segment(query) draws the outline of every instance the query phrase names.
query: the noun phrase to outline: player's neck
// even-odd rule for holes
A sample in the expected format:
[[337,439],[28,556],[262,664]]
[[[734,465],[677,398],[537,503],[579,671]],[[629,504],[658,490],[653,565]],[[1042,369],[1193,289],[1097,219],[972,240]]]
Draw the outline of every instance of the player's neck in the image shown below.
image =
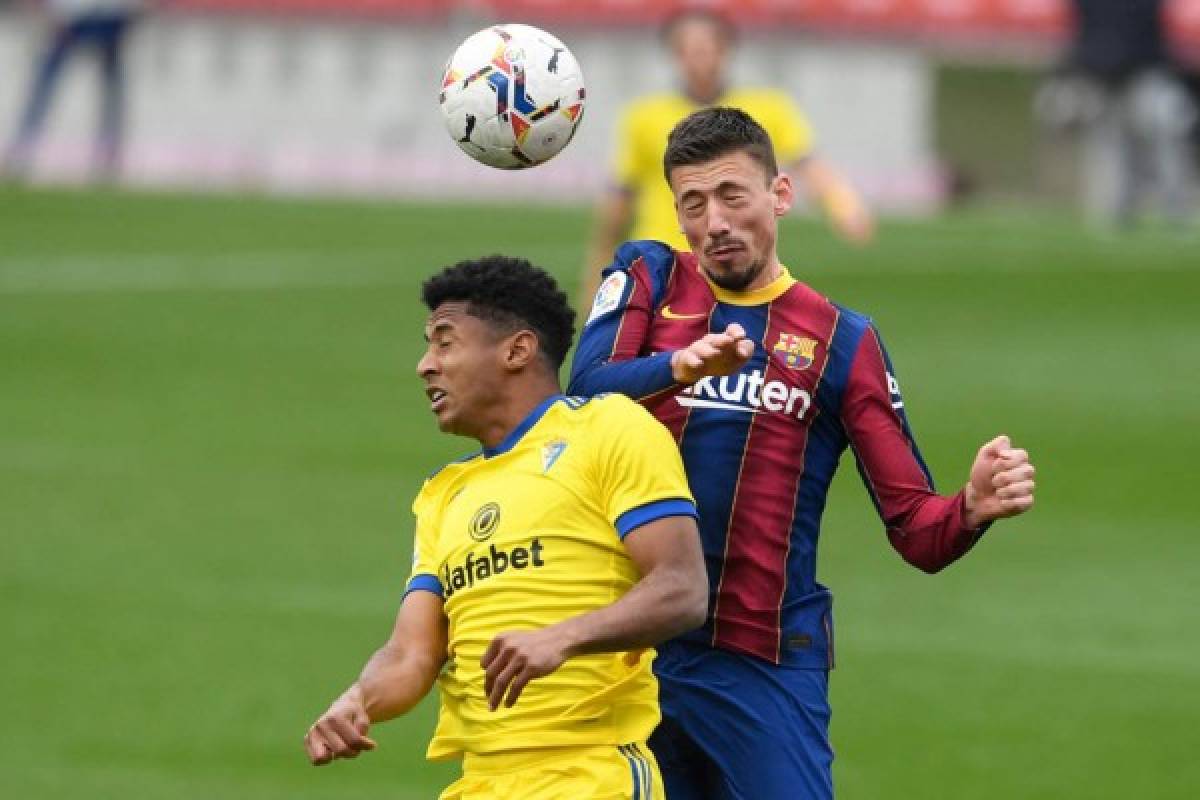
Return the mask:
[[767,288],[778,280],[783,275],[785,271],[777,256],[773,254],[767,264],[757,278],[748,285],[743,291],[748,293]]
[[476,436],[482,446],[490,449],[498,447],[515,430],[543,403],[549,398],[562,392],[556,380],[545,380],[527,381],[516,387],[500,402],[493,404],[494,416],[485,422]]

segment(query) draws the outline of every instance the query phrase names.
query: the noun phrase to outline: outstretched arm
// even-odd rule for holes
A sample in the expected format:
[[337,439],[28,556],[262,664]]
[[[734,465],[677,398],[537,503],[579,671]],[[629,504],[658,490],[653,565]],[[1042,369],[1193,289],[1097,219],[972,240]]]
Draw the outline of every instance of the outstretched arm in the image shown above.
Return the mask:
[[917,449],[906,419],[903,399],[875,330],[868,326],[859,344],[842,402],[842,417],[861,473],[893,545],[906,561],[927,572],[938,572],[971,550],[993,520],[1021,513],[1033,505],[1033,469],[1024,450],[1012,448],[1007,437],[1000,437],[983,446],[976,458],[966,487],[952,496],[939,495]]
[[361,752],[375,749],[376,744],[368,735],[370,725],[399,716],[414,707],[430,690],[446,658],[447,632],[442,597],[424,590],[411,590],[401,604],[390,639],[367,661],[357,682],[349,687],[310,728],[305,738],[305,747],[311,762],[318,767],[338,758],[355,758]]
[[841,238],[855,244],[868,244],[873,240],[875,225],[870,211],[850,182],[827,161],[816,155],[810,155],[790,167],[789,172],[795,175],[806,191],[808,196],[819,203],[831,225]]
[[690,516],[668,516],[647,523],[630,531],[624,538],[625,548],[643,576],[624,596],[605,607],[538,630],[501,633],[491,642],[481,662],[486,671],[485,688],[491,708],[512,707],[529,681],[552,673],[568,658],[586,654],[624,651],[648,647],[702,625],[707,611],[708,582],[695,519]]
[[[619,392],[638,401],[679,384],[690,384],[708,375],[725,375],[737,372],[753,354],[754,348],[740,325],[730,324],[724,331],[708,333],[680,350],[644,355],[656,304],[655,280],[643,263],[645,256],[631,244],[617,251],[616,260],[591,306],[592,310],[580,338],[571,367],[569,393],[587,396],[608,392]],[[673,260],[674,254],[663,245],[654,244],[649,256]]]

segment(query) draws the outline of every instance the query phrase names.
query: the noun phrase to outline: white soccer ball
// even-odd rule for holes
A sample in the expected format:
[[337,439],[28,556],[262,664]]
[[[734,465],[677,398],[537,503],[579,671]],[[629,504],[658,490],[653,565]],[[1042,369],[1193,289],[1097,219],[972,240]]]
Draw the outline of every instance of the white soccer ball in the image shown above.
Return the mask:
[[446,64],[439,103],[447,131],[465,153],[488,166],[505,169],[519,169],[534,166],[552,158],[570,142],[582,117],[585,100],[585,88],[579,64],[559,39],[537,28],[521,24],[497,24],[471,35],[457,49]]

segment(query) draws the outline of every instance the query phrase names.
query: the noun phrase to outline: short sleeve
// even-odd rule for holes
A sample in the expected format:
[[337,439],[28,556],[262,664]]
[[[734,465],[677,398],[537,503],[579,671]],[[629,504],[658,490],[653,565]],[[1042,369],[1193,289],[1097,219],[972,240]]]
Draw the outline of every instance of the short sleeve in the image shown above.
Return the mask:
[[613,426],[601,450],[602,462],[599,469],[600,491],[605,514],[622,539],[634,529],[660,518],[671,516],[697,516],[696,509],[676,443],[666,428],[646,410],[624,396],[613,395],[600,399],[613,406],[606,422]]
[[431,520],[424,488],[413,505],[413,510],[416,520],[413,550],[412,571],[404,594],[417,590],[430,592],[444,598],[444,591],[439,577],[436,556],[437,549],[436,532],[436,520]]

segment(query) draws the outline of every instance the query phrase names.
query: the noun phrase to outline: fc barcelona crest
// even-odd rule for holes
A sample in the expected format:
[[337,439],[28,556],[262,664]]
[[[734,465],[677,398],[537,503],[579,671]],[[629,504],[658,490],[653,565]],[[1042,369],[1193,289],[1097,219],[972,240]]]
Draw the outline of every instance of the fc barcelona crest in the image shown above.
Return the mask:
[[788,333],[781,333],[777,342],[771,351],[781,357],[789,368],[799,370],[807,369],[815,361],[815,350],[818,343],[817,340]]

